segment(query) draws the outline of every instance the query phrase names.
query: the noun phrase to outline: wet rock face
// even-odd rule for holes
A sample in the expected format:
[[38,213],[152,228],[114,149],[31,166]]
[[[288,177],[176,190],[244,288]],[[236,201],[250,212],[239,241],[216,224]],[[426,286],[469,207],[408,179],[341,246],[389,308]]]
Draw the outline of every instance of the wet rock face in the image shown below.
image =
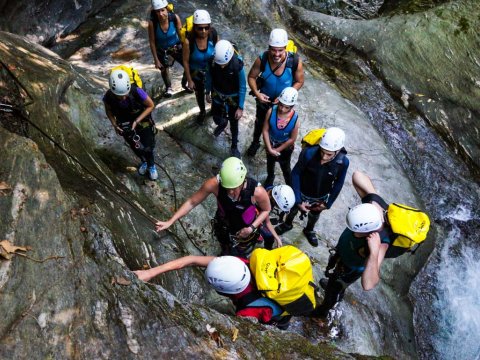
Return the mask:
[[[98,111],[100,97],[90,85],[91,79],[50,52],[11,34],[0,33],[0,57],[6,66],[0,69],[0,82],[6,85],[0,93],[3,101],[11,103],[15,110],[8,113],[1,112],[1,123],[24,120],[29,123],[28,133],[14,133],[0,126],[0,182],[2,186],[0,193],[0,240],[6,239],[17,246],[29,246],[28,258],[17,255],[10,260],[0,259],[0,358],[86,358],[90,359],[135,358],[263,358],[284,356],[288,358],[349,359],[353,358],[327,345],[312,345],[309,340],[294,333],[286,333],[218,313],[207,302],[210,297],[215,304],[220,297],[206,287],[201,270],[189,269],[162,277],[160,285],[146,284],[137,280],[129,270],[164,262],[188,253],[198,253],[187,240],[181,240],[174,231],[158,236],[153,230],[150,216],[165,217],[175,206],[164,193],[170,191],[166,186],[155,194],[155,202],[135,190],[144,184],[133,176],[123,183],[119,180],[126,174],[113,174],[123,162],[131,162],[130,154],[115,146],[116,141],[109,143]],[[96,153],[106,143],[102,157],[107,161],[117,156],[121,164],[109,168]],[[162,141],[165,151],[178,152],[176,145],[165,137]],[[191,174],[190,184],[184,186],[189,192],[200,180]],[[192,169],[193,165],[179,155],[171,161],[181,161],[186,168]],[[217,330],[214,336],[206,330],[207,323]]]
[[478,123],[480,119],[480,111],[478,99],[480,88],[480,68],[477,60],[480,56],[479,47],[471,44],[478,44],[480,40],[479,33],[475,30],[479,24],[478,14],[480,10],[480,4],[475,1],[455,1],[421,13],[381,18],[368,21],[358,21],[338,19],[299,8],[290,8],[294,20],[302,25],[297,28],[306,35],[312,45],[342,48],[349,45],[364,54],[372,61],[371,65],[380,73],[387,84],[407,108],[418,110],[442,136],[470,165],[473,170],[478,174],[480,170],[480,149],[478,139]]
[[22,35],[27,35],[28,38],[38,43],[46,45],[50,45],[55,42],[55,38],[70,33],[84,21],[87,17],[95,14],[105,6],[111,3],[111,0],[103,0],[97,1],[87,0],[63,1],[59,0],[51,1],[16,1],[14,2],[5,0],[0,2],[0,14],[1,12],[0,30],[7,31]]

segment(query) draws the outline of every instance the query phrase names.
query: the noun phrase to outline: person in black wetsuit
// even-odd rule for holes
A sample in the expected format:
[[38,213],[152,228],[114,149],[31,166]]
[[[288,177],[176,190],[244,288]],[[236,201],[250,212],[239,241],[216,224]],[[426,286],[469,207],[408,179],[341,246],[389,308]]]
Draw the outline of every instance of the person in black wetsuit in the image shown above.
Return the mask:
[[212,104],[212,113],[213,121],[217,126],[213,133],[215,137],[219,136],[229,123],[232,137],[231,150],[231,155],[240,158],[240,153],[238,149],[238,123],[243,114],[246,90],[246,79],[243,62],[242,58],[236,54],[233,46],[228,40],[220,40],[215,46],[215,50],[213,60],[209,62],[206,77],[206,101]]
[[298,161],[293,170],[291,179],[292,187],[295,193],[296,201],[296,206],[291,210],[284,223],[276,227],[277,234],[280,235],[292,229],[295,216],[296,216],[300,210],[303,214],[308,213],[308,220],[303,232],[310,244],[315,247],[318,246],[318,240],[314,231],[314,227],[319,218],[321,212],[330,208],[336,199],[343,186],[349,164],[349,160],[346,156],[346,151],[344,147],[345,137],[343,130],[333,127],[327,129],[321,140],[319,145],[308,147],[303,150],[300,155]]

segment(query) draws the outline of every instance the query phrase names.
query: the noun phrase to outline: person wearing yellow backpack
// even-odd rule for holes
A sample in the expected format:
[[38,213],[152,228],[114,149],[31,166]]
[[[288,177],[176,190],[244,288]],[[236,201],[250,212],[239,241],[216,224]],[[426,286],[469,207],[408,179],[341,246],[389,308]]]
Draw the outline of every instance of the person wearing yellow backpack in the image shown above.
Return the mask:
[[[166,89],[164,97],[171,97],[173,93],[171,80],[170,69],[173,65],[174,61],[176,61],[183,66],[182,45],[180,38],[180,34],[182,26],[179,16],[168,10],[169,4],[167,0],[152,0],[152,9],[148,23],[148,29],[149,43],[154,61],[155,67],[160,70]],[[182,79],[182,85],[184,85],[185,79]]]
[[[321,279],[320,284],[325,290],[324,301],[315,311],[317,316],[326,317],[330,309],[338,302],[342,300],[346,288],[360,278],[363,289],[367,291],[372,289],[380,282],[380,268],[385,258],[396,258],[410,249],[394,245],[400,234],[394,232],[391,225],[388,221],[388,212],[390,207],[383,198],[378,195],[369,177],[357,170],[352,177],[352,182],[363,203],[348,210],[346,218],[347,227],[342,233],[335,248],[331,250],[331,254],[325,272],[326,278]],[[418,215],[427,222],[420,230],[425,238],[429,226],[428,216],[425,220],[426,215]]]
[[292,171],[291,181],[296,199],[296,205],[286,218],[285,222],[275,228],[277,234],[281,235],[293,228],[293,221],[299,211],[303,214],[308,214],[308,220],[303,232],[309,243],[314,247],[318,246],[318,241],[314,229],[315,225],[318,220],[321,213],[325,210],[330,209],[342,189],[349,165],[349,160],[346,156],[347,152],[344,147],[345,141],[345,132],[341,129],[336,127],[332,127],[327,129],[319,144],[304,148],[300,154],[297,162]]
[[262,134],[263,126],[267,112],[272,106],[278,103],[278,98],[281,92],[287,87],[294,87],[297,91],[303,86],[304,80],[304,74],[302,62],[297,53],[286,50],[289,43],[287,32],[283,29],[273,29],[270,34],[268,51],[263,52],[255,61],[248,74],[247,80],[252,94],[256,100],[256,116],[253,135],[252,142],[247,151],[248,156],[255,156],[260,146],[260,138]]
[[147,270],[133,271],[140,280],[148,281],[160,274],[190,266],[206,267],[205,276],[206,280],[218,293],[231,299],[236,308],[236,316],[257,318],[260,323],[276,325],[279,329],[287,329],[292,316],[311,316],[317,304],[312,266],[309,256],[293,246],[285,246],[274,250],[256,249],[249,260],[231,256],[214,257],[210,256],[190,256],[182,257]]
[[110,89],[106,93],[103,98],[106,114],[117,134],[122,136],[127,143],[141,162],[138,168],[138,174],[143,175],[148,174],[151,180],[156,180],[158,176],[154,160],[155,135],[154,124],[151,114],[154,108],[154,104],[152,100],[144,90],[137,86],[135,82],[131,82],[130,76],[125,70],[117,69],[111,72],[109,80]]

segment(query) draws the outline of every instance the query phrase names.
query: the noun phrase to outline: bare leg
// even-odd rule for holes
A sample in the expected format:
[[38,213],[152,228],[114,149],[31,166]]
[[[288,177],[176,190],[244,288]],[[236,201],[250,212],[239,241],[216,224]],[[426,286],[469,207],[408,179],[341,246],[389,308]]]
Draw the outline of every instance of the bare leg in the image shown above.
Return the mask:
[[358,194],[359,194],[360,198],[364,198],[367,194],[373,193],[377,193],[372,183],[370,178],[365,174],[359,171],[355,171],[352,176],[352,183]]

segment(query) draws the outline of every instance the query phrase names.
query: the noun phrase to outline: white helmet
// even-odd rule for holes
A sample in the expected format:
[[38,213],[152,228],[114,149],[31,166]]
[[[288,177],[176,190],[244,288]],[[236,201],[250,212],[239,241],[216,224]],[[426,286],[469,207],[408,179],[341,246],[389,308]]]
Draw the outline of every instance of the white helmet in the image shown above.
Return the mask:
[[343,130],[336,127],[332,127],[327,129],[320,142],[320,147],[328,151],[337,151],[344,147],[345,141],[345,134]]
[[273,29],[270,34],[269,41],[269,46],[274,47],[286,47],[288,42],[288,37],[287,32],[283,29]]
[[110,90],[116,95],[120,96],[127,95],[130,91],[131,87],[130,78],[126,72],[122,70],[113,70],[110,75],[109,82]]
[[295,88],[291,87],[286,87],[281,93],[278,99],[281,103],[288,106],[292,106],[296,104],[298,97],[298,92]]
[[152,0],[152,4],[153,10],[158,10],[164,8],[168,6],[168,1],[166,0]]
[[275,201],[279,207],[282,211],[287,212],[294,206],[295,202],[295,195],[291,187],[287,185],[278,185],[273,187],[272,191],[272,195]]
[[365,203],[356,206],[350,209],[346,216],[346,223],[348,228],[353,232],[366,233],[375,231],[381,228],[383,224],[383,220],[382,215],[379,210],[376,206],[370,203]]
[[211,24],[211,20],[210,15],[206,10],[197,10],[194,12],[193,19],[193,24],[197,25],[198,24]]
[[226,40],[219,40],[215,46],[214,57],[214,62],[220,65],[224,65],[228,63],[231,59],[233,57],[234,51],[233,45],[228,41]]
[[216,258],[209,263],[205,272],[205,276],[208,282],[213,286],[216,291],[227,294],[237,294],[245,290],[250,282],[251,274],[246,264],[238,258],[233,256],[222,256]]

